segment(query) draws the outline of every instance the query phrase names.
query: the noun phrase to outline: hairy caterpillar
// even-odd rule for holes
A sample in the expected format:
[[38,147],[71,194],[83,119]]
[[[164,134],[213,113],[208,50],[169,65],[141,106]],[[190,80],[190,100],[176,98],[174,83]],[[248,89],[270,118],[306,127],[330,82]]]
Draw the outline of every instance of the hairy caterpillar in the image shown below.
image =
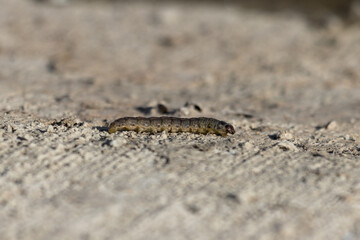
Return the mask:
[[200,134],[204,134],[211,133],[223,136],[227,136],[227,133],[234,134],[235,132],[234,127],[226,122],[211,118],[199,117],[201,118],[188,118],[166,117],[152,117],[148,118],[142,117],[124,117],[116,120],[109,125],[108,132],[110,133],[114,133],[117,131],[125,131],[148,132],[155,133],[164,131],[169,132],[175,133],[182,132],[187,132]]

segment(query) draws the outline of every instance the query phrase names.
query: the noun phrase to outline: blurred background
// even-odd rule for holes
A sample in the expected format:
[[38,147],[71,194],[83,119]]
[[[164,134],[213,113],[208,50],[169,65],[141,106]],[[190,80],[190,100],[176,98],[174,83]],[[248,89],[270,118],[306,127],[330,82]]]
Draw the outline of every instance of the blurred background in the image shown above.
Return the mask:
[[[20,0],[8,1],[2,0],[0,20],[0,54],[4,68],[1,73],[4,81],[3,93],[6,100],[5,109],[21,108],[43,117],[60,117],[76,115],[87,121],[104,121],[120,116],[145,114],[138,109],[155,107],[159,102],[172,109],[179,109],[190,102],[202,107],[203,112],[186,110],[186,115],[226,115],[230,118],[247,114],[284,122],[319,122],[331,119],[354,121],[359,115],[352,110],[359,107],[359,38],[359,0],[304,1],[279,0],[273,1],[155,1],[75,0]],[[160,114],[155,111],[149,115]]]
[[359,1],[355,0],[318,0],[314,1],[308,0],[301,1],[289,0],[276,0],[271,2],[263,0],[245,1],[247,0],[201,0],[197,1],[189,0],[180,1],[172,0],[135,0],[131,1],[117,0],[32,0],[41,3],[49,2],[56,4],[67,4],[79,2],[105,2],[109,3],[122,2],[150,2],[156,4],[162,4],[172,2],[176,2],[190,4],[208,4],[227,5],[241,7],[258,10],[275,11],[290,11],[301,12],[309,15],[332,14],[345,18],[354,17],[358,17],[359,12]]

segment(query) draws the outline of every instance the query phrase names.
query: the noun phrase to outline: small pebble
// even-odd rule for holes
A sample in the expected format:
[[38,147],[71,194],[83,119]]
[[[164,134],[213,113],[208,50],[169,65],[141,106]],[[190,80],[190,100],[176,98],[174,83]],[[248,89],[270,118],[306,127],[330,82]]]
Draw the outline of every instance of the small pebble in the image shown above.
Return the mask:
[[325,128],[328,130],[333,130],[337,128],[337,124],[336,121],[330,121],[330,122],[326,124]]
[[252,150],[254,147],[250,142],[246,142],[243,146],[244,149],[250,151],[248,150]]
[[355,138],[354,137],[347,134],[344,136],[345,141],[346,140],[355,141]]
[[298,149],[292,142],[286,141],[282,141],[284,142],[279,142],[277,146],[282,150],[287,151],[292,151],[297,152],[298,150]]
[[168,134],[164,131],[163,131],[160,136],[161,137],[159,138],[163,140],[168,138]]
[[118,147],[127,143],[127,140],[126,140],[122,138],[116,138],[118,139],[111,140],[110,145],[110,146],[114,147]]
[[24,137],[29,141],[32,141],[34,139],[31,135],[27,134],[26,133]]
[[6,129],[8,133],[12,133],[13,131],[13,127],[9,124],[8,124]]
[[284,132],[280,134],[280,139],[288,140],[292,140],[294,138],[292,134],[288,132]]
[[188,116],[190,113],[189,109],[186,107],[181,107],[180,110],[181,114],[185,116]]
[[51,125],[49,125],[47,129],[47,132],[51,132],[50,133],[54,132],[54,127]]

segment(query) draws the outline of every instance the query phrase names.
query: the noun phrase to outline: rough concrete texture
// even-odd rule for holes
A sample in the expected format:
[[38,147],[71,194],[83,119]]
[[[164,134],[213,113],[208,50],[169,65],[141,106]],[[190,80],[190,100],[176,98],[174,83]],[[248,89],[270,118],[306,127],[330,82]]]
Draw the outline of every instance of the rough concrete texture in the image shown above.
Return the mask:
[[[360,24],[345,25],[334,17],[325,28],[315,28],[299,15],[287,13],[273,14],[246,10],[228,5],[197,5],[174,3],[82,3],[58,5],[21,0],[0,0],[0,239],[269,239],[360,239]],[[206,116],[228,121],[236,127],[236,134],[225,138],[213,135],[177,134],[139,134],[132,132],[122,132],[110,135],[106,131],[106,124],[120,116],[160,116],[159,110],[171,116],[185,117]]]

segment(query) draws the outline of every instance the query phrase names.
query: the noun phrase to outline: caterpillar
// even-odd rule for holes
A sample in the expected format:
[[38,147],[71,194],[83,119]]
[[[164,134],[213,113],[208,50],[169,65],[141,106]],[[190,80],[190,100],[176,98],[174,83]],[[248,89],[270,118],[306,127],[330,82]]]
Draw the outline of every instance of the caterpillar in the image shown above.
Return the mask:
[[210,133],[225,136],[229,133],[230,135],[235,133],[234,127],[230,124],[216,119],[203,117],[197,118],[188,118],[166,117],[152,117],[148,118],[144,117],[123,117],[125,118],[120,118],[111,123],[108,128],[108,133],[114,133],[117,131],[135,131],[139,133],[144,132],[156,133],[164,131],[173,133],[184,132],[194,133],[201,134],[205,134]]

